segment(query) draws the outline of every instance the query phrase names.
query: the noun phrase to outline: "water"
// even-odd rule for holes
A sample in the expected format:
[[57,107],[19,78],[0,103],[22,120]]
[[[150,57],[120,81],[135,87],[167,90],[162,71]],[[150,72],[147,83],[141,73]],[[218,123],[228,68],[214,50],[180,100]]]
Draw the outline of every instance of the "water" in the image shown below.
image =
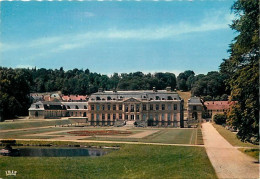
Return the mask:
[[68,157],[87,156],[102,156],[108,153],[108,151],[107,150],[88,148],[20,148],[19,151],[19,156],[24,157]]

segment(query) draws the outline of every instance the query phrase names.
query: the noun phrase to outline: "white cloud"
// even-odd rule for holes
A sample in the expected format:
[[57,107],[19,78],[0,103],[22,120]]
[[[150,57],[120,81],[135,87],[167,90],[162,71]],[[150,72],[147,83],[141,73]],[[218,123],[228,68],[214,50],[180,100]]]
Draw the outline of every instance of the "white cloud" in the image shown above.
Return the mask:
[[[225,14],[221,11],[214,11],[216,12],[211,12],[205,15],[205,18],[196,24],[184,22],[177,24],[173,24],[160,26],[146,27],[138,29],[121,29],[113,28],[106,30],[94,32],[93,31],[89,31],[85,33],[69,34],[51,37],[44,37],[30,41],[25,44],[21,43],[14,44],[6,44],[0,43],[1,50],[4,51],[19,49],[28,49],[39,48],[46,52],[43,53],[53,53],[80,48],[84,47],[92,42],[96,42],[102,40],[110,39],[121,40],[151,40],[170,39],[174,40],[174,38],[179,37],[184,34],[204,32],[225,29],[229,28],[227,24],[230,24],[235,17],[232,15]],[[90,12],[84,12],[85,16],[95,16]]]
[[32,68],[36,67],[31,65],[19,64],[21,65],[18,65],[14,68]]

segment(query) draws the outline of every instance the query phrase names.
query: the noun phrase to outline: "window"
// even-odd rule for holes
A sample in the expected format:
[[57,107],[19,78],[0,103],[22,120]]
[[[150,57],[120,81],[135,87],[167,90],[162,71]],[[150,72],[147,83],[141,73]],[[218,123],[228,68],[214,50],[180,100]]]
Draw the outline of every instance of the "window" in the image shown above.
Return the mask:
[[79,108],[76,104],[75,109],[79,109]]
[[174,110],[177,110],[177,104],[174,104]]
[[150,110],[153,110],[153,104],[150,104]]
[[156,121],[160,120],[159,119],[159,115],[157,113],[156,115]]
[[36,105],[36,109],[40,108],[39,107],[39,105]]
[[136,115],[136,119],[139,120],[139,115]]
[[134,115],[131,115],[131,120],[134,120]]
[[88,106],[84,105],[84,109],[87,109],[87,107]]
[[96,114],[96,119],[98,122],[99,118],[99,114]]
[[128,115],[125,115],[125,119],[128,120]]
[[94,120],[94,114],[91,114],[91,120]]
[[116,118],[116,114],[113,114],[113,120],[117,119]]
[[122,110],[122,105],[120,103],[119,108],[119,110]]
[[161,115],[162,119],[163,121],[164,119],[164,114]]
[[168,110],[171,110],[171,104],[168,104]]
[[94,110],[94,105],[91,105],[91,110]]
[[[67,109],[70,109],[70,106],[67,106]],[[93,108],[92,110],[94,110]],[[94,106],[94,105],[93,105]],[[94,108],[94,107],[93,107]]]
[[109,96],[108,95],[107,100],[111,100],[111,97]]
[[73,112],[71,112],[71,116],[73,116]]
[[169,122],[171,119],[171,114],[169,112],[167,116]]
[[146,110],[146,104],[143,104],[143,110]]
[[102,120],[106,119],[105,118],[105,114],[102,114]]
[[156,104],[156,110],[159,110],[159,104]]
[[107,106],[108,110],[112,110],[111,109],[110,105]]
[[122,114],[119,114],[119,119],[122,119]]
[[193,110],[197,110],[197,106],[193,106]]
[[139,112],[139,104],[137,104],[136,107],[136,112]]
[[105,110],[105,105],[102,105],[102,110]]
[[97,112],[100,108],[100,107],[97,103],[96,108]]
[[169,96],[168,95],[167,100],[173,100],[171,96]]
[[128,112],[128,105],[126,105],[125,108],[125,112]]
[[98,97],[97,95],[96,100],[101,100],[99,96]]
[[146,120],[146,114],[143,114],[143,115],[142,119],[145,120]]
[[177,119],[177,115],[175,113],[174,115],[174,121],[178,120]]
[[162,104],[162,110],[165,110],[165,104]]
[[131,112],[134,112],[134,105],[131,105]]
[[107,117],[108,120],[110,120],[110,114],[108,114]]
[[113,105],[113,110],[116,110],[116,105]]
[[153,120],[153,116],[154,115],[150,114],[149,119],[152,120]]
[[160,100],[160,97],[158,96],[156,96],[156,100]]

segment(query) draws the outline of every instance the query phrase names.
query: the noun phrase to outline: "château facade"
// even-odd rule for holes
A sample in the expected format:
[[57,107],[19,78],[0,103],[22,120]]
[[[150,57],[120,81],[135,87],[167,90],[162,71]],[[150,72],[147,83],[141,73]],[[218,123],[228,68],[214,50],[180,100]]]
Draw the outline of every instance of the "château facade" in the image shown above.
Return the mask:
[[169,87],[165,90],[158,90],[158,91],[154,88],[153,90],[139,91],[104,91],[100,90],[96,93],[92,94],[89,98],[88,103],[88,120],[92,125],[105,126],[110,126],[114,125],[116,121],[133,121],[138,122],[143,121],[149,126],[179,127],[183,127],[183,101],[180,97],[177,92],[173,92]]

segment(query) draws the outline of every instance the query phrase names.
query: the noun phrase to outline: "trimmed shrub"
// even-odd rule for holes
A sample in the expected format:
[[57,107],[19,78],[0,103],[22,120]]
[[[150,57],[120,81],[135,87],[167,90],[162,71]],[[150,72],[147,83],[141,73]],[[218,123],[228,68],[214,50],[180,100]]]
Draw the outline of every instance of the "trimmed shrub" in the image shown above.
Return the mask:
[[227,118],[225,114],[218,114],[214,115],[214,118],[213,119],[215,123],[221,125],[226,123],[226,120]]

